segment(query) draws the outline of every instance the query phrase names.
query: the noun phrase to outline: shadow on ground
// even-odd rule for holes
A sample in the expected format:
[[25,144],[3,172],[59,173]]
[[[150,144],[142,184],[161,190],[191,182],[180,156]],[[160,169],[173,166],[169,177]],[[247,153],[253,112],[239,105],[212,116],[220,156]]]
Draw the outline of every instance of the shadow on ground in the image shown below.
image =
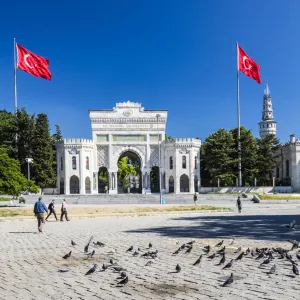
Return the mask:
[[251,216],[196,216],[173,218],[172,221],[177,220],[177,226],[170,226],[156,227],[127,231],[130,233],[154,233],[169,237],[180,238],[232,238],[240,238],[260,240],[282,240],[293,239],[300,240],[300,229],[299,227],[294,230],[285,227],[285,225],[289,223],[293,220],[296,220],[299,225],[300,221],[299,215],[263,215],[255,216],[249,215]]

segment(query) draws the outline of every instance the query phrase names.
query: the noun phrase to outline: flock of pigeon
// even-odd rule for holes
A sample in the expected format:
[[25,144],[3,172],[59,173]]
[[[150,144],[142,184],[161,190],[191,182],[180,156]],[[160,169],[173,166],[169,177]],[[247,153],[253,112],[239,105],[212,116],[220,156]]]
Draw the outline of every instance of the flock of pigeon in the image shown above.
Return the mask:
[[[197,260],[192,264],[193,266],[200,265],[203,258],[205,257],[211,261],[218,258],[220,259],[218,265],[223,266],[222,270],[227,270],[231,269],[235,261],[239,261],[246,257],[252,258],[261,262],[259,266],[267,265],[275,261],[275,259],[287,260],[291,265],[294,276],[299,275],[298,265],[290,252],[300,248],[300,243],[295,240],[288,240],[292,245],[291,249],[284,249],[280,247],[276,248],[260,248],[252,249],[248,248],[244,252],[240,246],[234,252],[237,256],[236,258],[231,260],[225,264],[227,252],[229,248],[236,243],[234,238],[226,247],[223,240],[214,246],[206,245],[203,246],[202,252]],[[103,264],[101,272],[111,269],[115,272],[121,273],[117,279],[121,279],[117,284],[117,286],[125,286],[128,282],[128,276],[126,273],[127,270],[120,266],[112,259],[110,259],[109,264]],[[134,253],[131,255],[134,257],[140,256],[149,259],[145,266],[150,266],[157,257],[158,253],[158,250],[154,251],[151,250],[153,246],[150,242],[147,251],[143,253],[140,248],[133,252],[134,248],[133,246],[129,247],[126,252]],[[195,241],[193,240],[183,244],[171,255],[177,255],[181,252],[190,253],[193,249]],[[84,249],[84,253],[91,259],[95,254],[95,250],[89,252],[89,247],[93,237],[91,237]],[[234,281],[234,276],[232,272],[231,274],[221,286],[225,287],[232,284]],[[84,275],[91,275],[98,269],[98,265],[94,264],[92,268],[87,271]],[[276,265],[275,262],[267,274],[276,274]],[[181,272],[181,265],[177,264],[173,273],[177,273]],[[100,247],[105,247],[104,243],[98,241],[93,243],[94,245]],[[72,251],[63,256],[62,259],[67,259],[71,257]],[[296,253],[297,260],[300,260],[300,249]],[[71,245],[76,246],[77,244],[71,239]]]

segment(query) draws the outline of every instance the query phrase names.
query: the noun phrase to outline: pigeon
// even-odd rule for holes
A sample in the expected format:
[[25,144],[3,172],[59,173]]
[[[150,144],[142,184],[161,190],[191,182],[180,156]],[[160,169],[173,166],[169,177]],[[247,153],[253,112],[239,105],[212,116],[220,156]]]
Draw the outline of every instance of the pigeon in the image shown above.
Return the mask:
[[141,251],[141,249],[142,248],[138,247],[138,251]]
[[122,267],[118,266],[114,266],[113,269],[117,272],[125,271],[127,270]]
[[255,260],[259,260],[259,259],[264,257],[264,252],[261,252],[255,259]]
[[128,276],[127,276],[119,282],[116,284],[120,285],[124,285],[123,286],[127,284],[128,282]]
[[222,246],[222,245],[224,241],[223,239],[222,241],[215,245],[215,247],[219,247]]
[[181,250],[181,247],[179,247],[173,254],[173,255],[177,255]]
[[94,244],[94,245],[102,247],[106,246],[105,245],[105,244],[99,241],[95,242],[97,243],[93,242]]
[[112,265],[116,265],[117,263],[112,260],[114,259],[110,259],[110,264]]
[[299,275],[299,271],[296,265],[294,263],[293,266],[293,272],[295,275]]
[[182,251],[184,249],[186,245],[184,244],[182,244],[180,248],[181,248]]
[[214,259],[216,255],[214,252],[212,255],[208,256],[209,259]]
[[188,241],[187,245],[192,245],[196,242],[193,240],[189,242]]
[[227,286],[233,283],[233,274],[232,272],[230,276],[222,285],[223,287]]
[[179,264],[177,264],[175,270],[176,268],[176,272],[179,273],[181,270],[181,266],[180,268]]
[[88,251],[89,246],[93,238],[92,236],[89,241],[85,247],[84,250],[85,253],[89,252]]
[[184,252],[186,253],[190,253],[192,251],[193,247],[191,246]]
[[268,273],[269,274],[275,274],[276,270],[276,265],[274,264]]
[[120,275],[122,279],[123,278],[126,278],[127,277],[126,272],[122,271]]
[[63,273],[69,272],[71,270],[69,269],[59,269],[58,272]]
[[297,252],[296,256],[299,261],[300,259],[300,254],[298,253]]
[[251,256],[253,257],[257,256],[256,255],[253,250],[251,252]]
[[94,256],[95,252],[95,250],[94,250],[86,255],[91,258]]
[[98,266],[97,264],[93,264],[95,265],[88,271],[87,271],[85,275],[89,275],[95,272]]
[[222,254],[225,252],[225,246],[220,250],[215,253]]
[[148,246],[149,249],[153,247],[151,246],[153,246],[151,242],[150,242]]
[[107,268],[108,269],[109,266],[104,264],[102,265],[102,269],[104,272]]
[[134,258],[135,257],[139,255],[139,252],[135,251],[133,254]]
[[245,255],[247,255],[251,252],[250,248],[247,248],[246,253],[245,251]]
[[222,268],[222,270],[231,268],[233,264],[233,259],[231,259],[231,261]]
[[69,253],[63,256],[63,259],[68,259],[71,255],[72,251],[69,252]]
[[73,246],[77,245],[72,239],[71,242],[72,247]]
[[264,260],[260,265],[269,264],[271,260],[269,259],[271,258],[268,258]]
[[145,266],[149,266],[153,264],[153,261],[148,261]]
[[133,246],[132,246],[125,251],[128,252],[129,252],[133,250]]
[[237,242],[235,240],[234,237],[230,244],[231,245],[232,245]]
[[225,255],[224,253],[219,263],[219,265],[226,263],[225,262],[225,258],[226,260]]
[[234,260],[241,260],[243,258],[244,254],[244,252],[240,252],[242,253]]
[[193,266],[199,264],[201,262],[202,256],[201,254],[198,259],[194,262]]
[[240,252],[242,248],[240,247],[238,247],[234,253],[239,253]]
[[204,247],[203,252],[205,252],[207,255],[210,251],[210,246],[209,245],[206,247]]

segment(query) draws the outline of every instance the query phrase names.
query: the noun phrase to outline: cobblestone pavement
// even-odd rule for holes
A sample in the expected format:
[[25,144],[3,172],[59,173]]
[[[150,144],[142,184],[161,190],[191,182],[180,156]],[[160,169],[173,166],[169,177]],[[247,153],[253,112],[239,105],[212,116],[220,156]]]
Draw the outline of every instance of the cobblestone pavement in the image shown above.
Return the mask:
[[[294,277],[291,263],[277,258],[265,267],[258,267],[262,262],[246,256],[240,261],[234,261],[232,270],[223,270],[218,264],[220,257],[210,261],[204,253],[200,265],[192,265],[203,251],[203,244],[214,245],[223,239],[226,247],[226,262],[238,256],[234,252],[237,246],[248,247],[291,247],[287,239],[300,239],[300,229],[290,230],[284,227],[285,223],[298,218],[299,209],[286,209],[283,215],[278,211],[267,209],[255,213],[251,212],[240,215],[233,213],[187,214],[153,216],[149,217],[130,217],[75,220],[68,222],[47,222],[43,234],[37,234],[36,221],[13,221],[0,223],[1,253],[0,263],[1,273],[0,299],[130,299],[275,299],[299,299],[300,285],[300,276]],[[109,269],[100,273],[102,263],[108,264],[111,258],[127,270],[129,281],[125,287],[116,286],[118,274]],[[143,254],[147,249],[149,241],[153,244],[153,250],[158,250],[158,257],[151,266],[145,266],[148,260],[142,257],[133,257],[132,252],[125,252],[130,246],[134,246],[134,252],[139,246]],[[97,241],[103,242],[106,246],[101,248],[91,245],[90,250],[95,249],[95,257],[87,259],[82,250],[91,235]],[[190,253],[181,252],[177,255],[171,255],[182,243],[191,241],[195,240],[194,247]],[[236,279],[230,287],[220,287],[232,271]],[[84,274],[95,262],[99,265],[98,271],[88,276]],[[276,262],[277,268],[276,274],[268,275],[267,273]],[[178,262],[182,269],[180,273],[173,273]],[[61,257],[72,250],[72,256],[66,260]],[[234,237],[236,241],[235,246],[228,246]],[[78,246],[71,247],[71,239],[76,242]],[[109,254],[114,248],[118,252]],[[70,270],[63,273],[58,270]],[[295,250],[292,254],[296,260]],[[218,248],[213,247],[212,253]]]

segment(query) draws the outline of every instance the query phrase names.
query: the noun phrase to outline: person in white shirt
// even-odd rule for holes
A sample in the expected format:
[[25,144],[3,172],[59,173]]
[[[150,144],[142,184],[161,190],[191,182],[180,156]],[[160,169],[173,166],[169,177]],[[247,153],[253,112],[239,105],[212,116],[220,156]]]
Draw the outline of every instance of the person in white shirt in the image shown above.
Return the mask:
[[67,212],[67,206],[65,198],[62,203],[61,210],[61,216],[60,220],[62,223],[63,219],[64,214],[65,215],[66,221],[70,221],[69,220]]

